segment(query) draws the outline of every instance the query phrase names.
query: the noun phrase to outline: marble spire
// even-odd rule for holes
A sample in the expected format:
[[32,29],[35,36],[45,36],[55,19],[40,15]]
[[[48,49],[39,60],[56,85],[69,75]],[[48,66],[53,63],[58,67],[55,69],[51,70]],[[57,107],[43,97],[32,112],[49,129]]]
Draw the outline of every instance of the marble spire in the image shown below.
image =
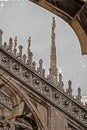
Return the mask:
[[57,68],[57,64],[56,51],[55,38],[55,28],[56,26],[55,19],[53,16],[52,29],[51,42],[50,55],[50,64],[49,73],[50,79],[53,83],[57,84],[58,82],[58,73],[57,70],[58,72]]

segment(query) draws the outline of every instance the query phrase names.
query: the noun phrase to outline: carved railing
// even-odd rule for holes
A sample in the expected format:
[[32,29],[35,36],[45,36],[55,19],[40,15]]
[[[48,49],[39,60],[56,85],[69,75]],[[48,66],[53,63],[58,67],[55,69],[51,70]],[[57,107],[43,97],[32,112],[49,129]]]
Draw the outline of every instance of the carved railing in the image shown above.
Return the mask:
[[[67,93],[62,90],[64,89],[60,89],[63,87],[63,83],[62,82],[60,77],[60,82],[58,83],[58,87],[55,87],[55,85],[51,83],[48,79],[45,78],[45,71],[42,67],[42,60],[39,61],[40,65],[36,71],[35,66],[35,62],[32,62],[32,64],[30,64],[29,60],[26,62],[26,55],[23,55],[23,58],[20,50],[18,55],[16,52],[16,48],[15,47],[13,52],[12,49],[11,44],[10,44],[9,48],[5,43],[4,45],[0,45],[0,67],[2,68],[10,74],[15,78],[25,84],[25,86],[31,89],[50,103],[62,111],[72,119],[76,121],[76,122],[80,124],[84,127],[87,128],[87,109],[81,104],[80,100],[76,100],[81,98],[79,98],[80,95],[77,96],[79,97],[75,100],[72,95],[72,91],[69,92],[70,89],[68,89]],[[70,88],[71,83],[69,81],[69,88]],[[22,47],[18,48],[21,49]],[[10,41],[11,42],[11,38]],[[30,51],[29,49],[28,51]],[[27,64],[28,62],[29,64]]]

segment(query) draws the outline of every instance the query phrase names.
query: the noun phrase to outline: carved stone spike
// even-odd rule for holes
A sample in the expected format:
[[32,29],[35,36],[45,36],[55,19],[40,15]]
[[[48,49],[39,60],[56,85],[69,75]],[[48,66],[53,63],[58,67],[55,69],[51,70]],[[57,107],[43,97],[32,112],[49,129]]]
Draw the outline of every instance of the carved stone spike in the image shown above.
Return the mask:
[[78,94],[77,99],[79,101],[81,101],[81,88],[79,86],[78,90]]
[[11,52],[12,52],[13,42],[11,36],[9,40],[9,45],[7,49],[8,50]]
[[72,86],[71,88],[72,83],[70,79],[68,82],[68,86],[67,93],[68,95],[72,96]]
[[14,43],[14,47],[13,52],[16,57],[17,48],[16,50],[17,44],[17,36],[15,36]]

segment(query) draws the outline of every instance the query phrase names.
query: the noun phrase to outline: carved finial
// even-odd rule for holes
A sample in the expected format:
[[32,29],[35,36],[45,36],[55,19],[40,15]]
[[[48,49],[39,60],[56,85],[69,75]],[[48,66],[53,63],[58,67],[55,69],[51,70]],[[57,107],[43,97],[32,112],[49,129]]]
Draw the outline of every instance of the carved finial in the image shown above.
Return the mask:
[[0,28],[0,47],[2,44],[2,36],[3,32]]
[[13,40],[10,36],[9,40],[9,44],[7,48],[7,51],[8,49],[11,53],[12,51],[13,44]]
[[17,49],[16,50],[17,44],[17,36],[15,36],[14,43],[14,50],[13,48],[14,55],[16,55]]
[[72,96],[72,81],[70,79],[68,82],[68,86],[67,93],[68,95]]
[[15,36],[14,43],[14,50],[17,46],[17,36]]
[[43,60],[41,58],[39,61],[39,67],[42,69]]
[[78,94],[77,99],[79,101],[81,101],[81,88],[79,86],[78,90]]

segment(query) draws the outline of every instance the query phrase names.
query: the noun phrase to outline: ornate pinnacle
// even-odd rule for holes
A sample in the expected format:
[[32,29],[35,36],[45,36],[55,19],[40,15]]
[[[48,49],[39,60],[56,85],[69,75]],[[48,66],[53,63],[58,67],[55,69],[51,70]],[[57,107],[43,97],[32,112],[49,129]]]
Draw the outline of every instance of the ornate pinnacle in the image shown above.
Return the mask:
[[17,36],[15,36],[14,43],[14,50],[13,48],[14,55],[16,55],[17,49],[16,50],[17,44]]
[[50,74],[50,80],[57,85],[58,81],[57,76],[58,76],[57,71],[57,67],[56,63],[57,65],[56,61],[57,63],[56,58],[56,52],[55,39],[55,33],[54,33],[56,25],[55,23],[55,19],[53,16],[52,29],[52,34],[51,39],[52,37],[51,41],[51,45],[50,54],[50,70],[49,68]]

